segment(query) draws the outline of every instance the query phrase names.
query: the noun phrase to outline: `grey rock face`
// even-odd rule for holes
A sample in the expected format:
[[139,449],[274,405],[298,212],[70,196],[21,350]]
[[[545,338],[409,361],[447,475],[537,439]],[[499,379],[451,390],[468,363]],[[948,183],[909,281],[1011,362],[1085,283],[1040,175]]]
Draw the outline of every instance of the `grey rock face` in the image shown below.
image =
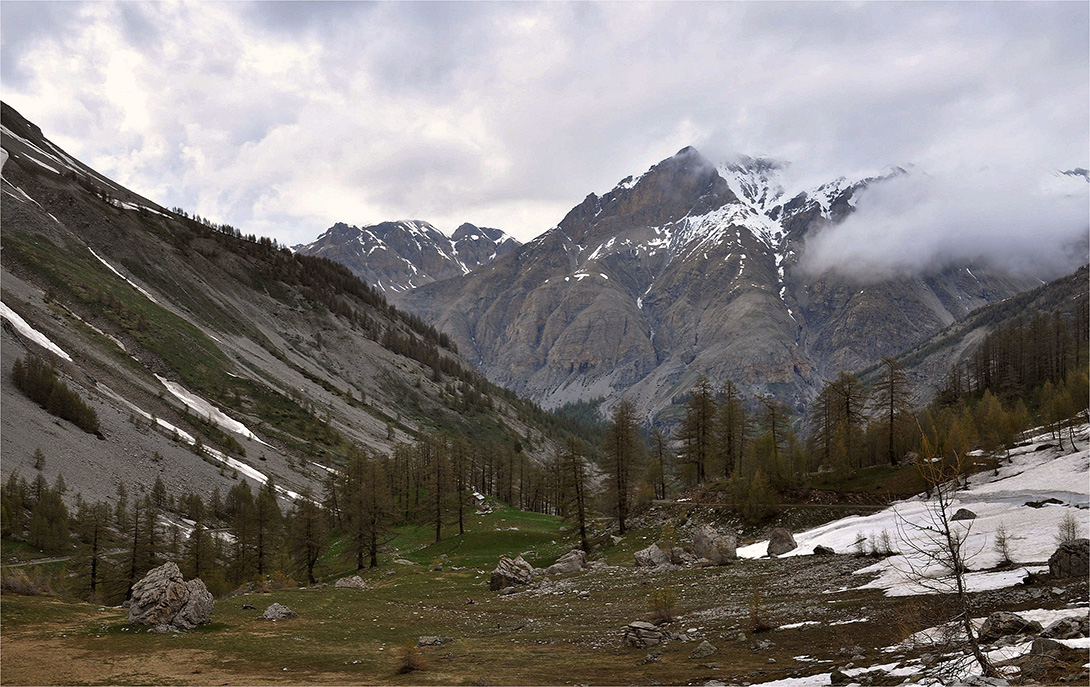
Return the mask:
[[364,580],[357,575],[347,577],[336,580],[334,587],[338,588],[363,589],[368,589],[368,586]]
[[663,566],[667,566],[671,564],[669,557],[654,543],[648,547],[639,551],[634,554],[636,567],[642,567],[655,568]]
[[693,555],[700,559],[707,559],[712,565],[724,565],[736,559],[736,553],[737,541],[735,536],[731,534],[722,534],[709,525],[703,524],[694,535],[692,548]]
[[209,622],[214,605],[214,600],[202,581],[197,578],[186,583],[176,563],[168,562],[148,572],[145,577],[134,585],[129,610],[129,623],[156,626],[171,626],[178,629],[191,629],[201,624]]
[[545,569],[545,574],[559,574],[573,572],[581,570],[586,567],[586,553],[580,549],[575,549],[563,555],[552,565]]
[[1090,572],[1090,540],[1084,538],[1061,544],[1049,559],[1049,572],[1054,578],[1086,577]]
[[172,624],[179,628],[188,630],[209,622],[215,603],[214,598],[201,579],[197,578],[186,582],[188,597],[186,603],[174,618]]
[[992,642],[1007,635],[1028,634],[1036,634],[1043,630],[1039,622],[1029,621],[1014,613],[1001,611],[993,613],[985,620],[979,632],[979,641],[984,642]]
[[793,550],[797,548],[797,544],[789,531],[783,528],[778,527],[771,530],[767,551],[768,555],[773,556],[778,556]]
[[266,620],[280,620],[297,617],[299,615],[289,608],[279,603],[274,603],[266,609],[262,615],[262,618]]
[[506,556],[502,556],[496,568],[491,575],[489,588],[493,591],[498,591],[506,588],[529,584],[533,578],[533,567],[519,555],[513,559]]

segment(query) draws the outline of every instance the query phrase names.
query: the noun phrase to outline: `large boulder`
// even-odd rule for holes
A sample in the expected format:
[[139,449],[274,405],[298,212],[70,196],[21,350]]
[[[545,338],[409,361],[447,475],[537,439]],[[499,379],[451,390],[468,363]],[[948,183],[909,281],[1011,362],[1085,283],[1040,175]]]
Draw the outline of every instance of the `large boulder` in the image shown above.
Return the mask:
[[1056,578],[1085,577],[1090,573],[1090,540],[1083,538],[1074,541],[1062,543],[1049,559],[1049,571],[1052,577]]
[[1009,612],[1001,611],[993,613],[985,620],[978,633],[979,640],[986,643],[991,642],[1005,636],[1023,634],[1031,634],[1035,635],[1043,630],[1039,622],[1027,620],[1016,614]]
[[626,645],[638,648],[646,648],[660,643],[663,638],[663,632],[651,623],[644,621],[636,621],[629,624],[624,628],[623,635],[623,641]]
[[490,590],[497,591],[510,587],[529,584],[533,579],[533,567],[519,555],[513,559],[506,556],[502,556],[490,579]]
[[189,629],[208,622],[214,607],[214,600],[202,581],[197,578],[186,583],[177,565],[173,562],[167,562],[149,572],[134,585],[129,607],[129,623],[183,629]]
[[768,556],[780,556],[797,548],[797,544],[789,531],[778,526],[771,531],[767,551]]
[[180,629],[188,630],[209,622],[215,603],[214,598],[201,579],[195,578],[185,583],[188,591],[188,598],[185,604],[170,624]]
[[634,553],[636,567],[642,567],[655,568],[665,566],[669,566],[671,563],[670,558],[656,544],[652,544],[643,550],[638,551]]
[[706,559],[715,565],[724,565],[736,559],[737,539],[731,534],[722,534],[709,525],[704,524],[695,532],[692,545],[693,553],[698,559]]
[[559,574],[579,571],[586,567],[587,561],[586,556],[586,552],[580,549],[573,549],[559,558],[556,562],[545,570],[545,574]]

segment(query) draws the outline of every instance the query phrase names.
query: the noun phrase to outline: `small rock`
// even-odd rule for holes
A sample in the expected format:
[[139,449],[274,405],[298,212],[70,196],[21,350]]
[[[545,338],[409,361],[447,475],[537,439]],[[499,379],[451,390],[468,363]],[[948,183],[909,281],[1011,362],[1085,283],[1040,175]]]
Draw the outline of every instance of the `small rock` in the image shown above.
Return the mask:
[[417,645],[418,647],[433,646],[441,646],[454,640],[450,637],[428,636],[421,636],[418,640]]
[[245,603],[243,603],[241,608],[243,609],[241,610],[256,610],[256,607],[251,604]]
[[768,556],[780,556],[797,548],[797,544],[789,531],[781,527],[777,527],[771,531],[767,551]]
[[975,520],[977,516],[973,511],[965,508],[959,508],[951,518],[951,521]]
[[573,549],[559,558],[554,564],[545,569],[545,573],[550,575],[567,573],[581,570],[586,567],[586,553],[581,549]]
[[634,553],[635,567],[657,568],[671,565],[670,559],[667,556],[656,544],[652,544],[648,547]]
[[846,685],[850,684],[852,682],[852,678],[838,669],[834,669],[830,675],[830,684],[835,686]]
[[696,647],[689,657],[691,659],[702,659],[713,654],[717,651],[717,648],[708,641],[706,639]]
[[368,588],[367,583],[358,575],[351,576],[339,579],[334,584],[335,588],[366,589]]
[[626,626],[623,631],[622,639],[626,645],[638,648],[647,648],[659,644],[662,640],[662,631],[652,624],[645,621],[634,621]]
[[648,653],[639,663],[639,665],[644,665],[652,663],[660,662],[661,658],[662,650],[663,649],[659,648]]
[[278,603],[272,603],[263,613],[261,617],[266,620],[279,620],[296,617],[299,615],[289,608]]
[[772,664],[778,663],[776,662],[778,661],[774,658],[771,658],[771,657],[767,659],[767,663]]
[[817,556],[823,556],[834,555],[835,553],[834,549],[821,545],[817,545],[814,549],[813,554]]
[[411,561],[401,558],[396,558],[391,561],[395,565],[412,566],[417,564]]

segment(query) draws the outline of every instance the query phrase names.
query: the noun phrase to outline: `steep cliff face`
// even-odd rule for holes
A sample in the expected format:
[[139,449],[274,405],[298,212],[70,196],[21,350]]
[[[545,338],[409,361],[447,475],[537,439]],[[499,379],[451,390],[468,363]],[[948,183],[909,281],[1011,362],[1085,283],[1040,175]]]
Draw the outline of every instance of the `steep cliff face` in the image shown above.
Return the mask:
[[716,166],[690,146],[638,176],[626,178],[605,196],[589,195],[554,228],[515,251],[467,275],[420,287],[399,297],[403,305],[454,337],[461,351],[479,364],[488,376],[551,407],[579,399],[630,397],[648,417],[657,414],[703,374],[720,383],[730,379],[754,392],[771,394],[798,407],[813,397],[823,380],[841,370],[857,369],[914,344],[981,305],[1028,288],[1027,281],[984,268],[952,268],[929,275],[861,285],[838,275],[809,276],[797,267],[806,236],[853,212],[853,194],[884,177],[853,180],[839,179],[805,192],[786,195],[778,162],[744,157]]
[[465,274],[517,248],[520,243],[498,229],[477,227],[467,223],[460,226],[451,237],[447,237],[430,224],[419,220],[401,220],[360,227],[337,223],[312,242],[295,248],[299,253],[325,257],[343,264],[364,281],[393,298],[398,294],[425,284]]

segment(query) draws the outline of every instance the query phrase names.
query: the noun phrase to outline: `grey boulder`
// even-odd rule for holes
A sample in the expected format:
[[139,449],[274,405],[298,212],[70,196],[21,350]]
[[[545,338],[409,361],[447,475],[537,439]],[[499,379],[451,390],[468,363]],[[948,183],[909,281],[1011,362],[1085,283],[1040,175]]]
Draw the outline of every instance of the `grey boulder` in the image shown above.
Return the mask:
[[733,535],[720,533],[709,525],[704,524],[695,532],[692,545],[693,555],[699,559],[706,559],[713,565],[724,565],[736,559],[737,540]]
[[771,531],[767,551],[768,555],[773,556],[780,556],[797,548],[797,544],[789,531],[778,526]]
[[533,579],[533,567],[519,555],[513,559],[506,556],[502,556],[496,568],[492,573],[490,579],[490,591],[497,591],[516,586],[530,584]]
[[169,626],[180,629],[191,629],[201,624],[209,622],[214,605],[214,600],[202,581],[197,578],[186,583],[177,565],[173,562],[168,562],[147,573],[133,588],[129,608],[129,623],[153,626]]
[[545,569],[545,573],[550,575],[574,572],[584,569],[587,563],[585,550],[577,549],[573,549],[559,558],[554,564]]

